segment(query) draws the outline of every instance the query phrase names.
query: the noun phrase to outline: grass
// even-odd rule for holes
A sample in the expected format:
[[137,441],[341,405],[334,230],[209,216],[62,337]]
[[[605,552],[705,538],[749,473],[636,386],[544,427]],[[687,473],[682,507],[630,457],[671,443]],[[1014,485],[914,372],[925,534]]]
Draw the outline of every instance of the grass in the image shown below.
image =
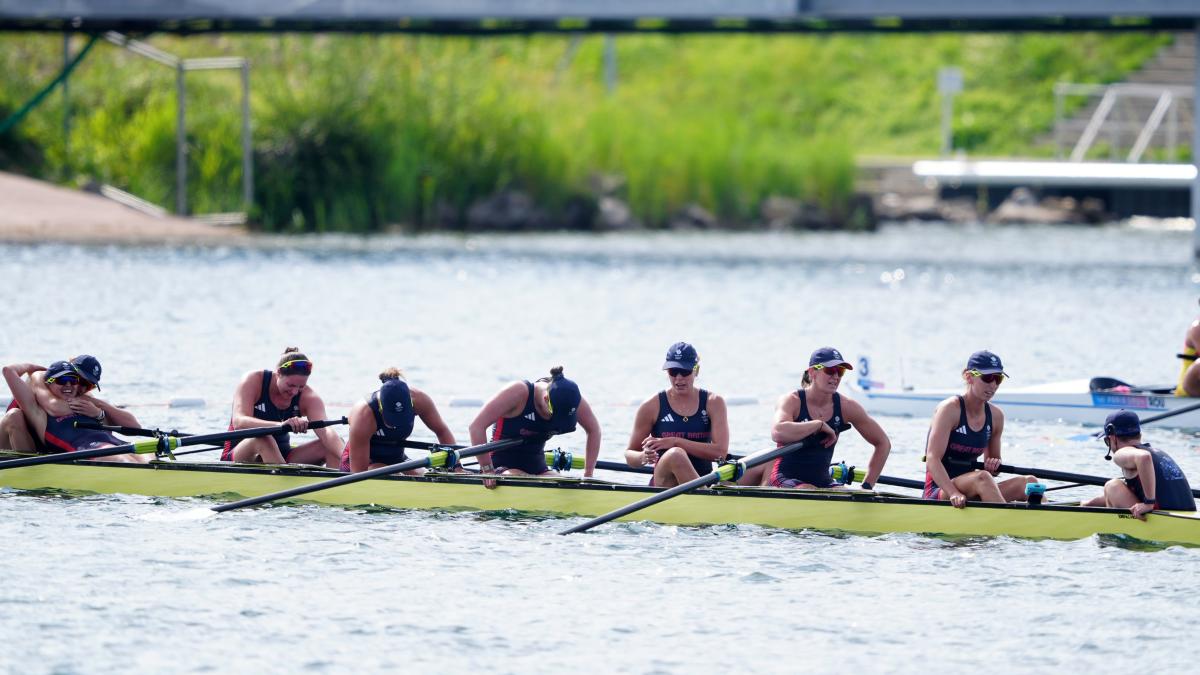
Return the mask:
[[[251,59],[256,185],[252,217],[266,229],[282,231],[375,231],[395,222],[418,228],[462,226],[469,205],[507,188],[525,190],[554,215],[591,196],[597,176],[618,176],[622,196],[642,221],[659,226],[687,204],[699,204],[727,223],[753,222],[763,199],[774,194],[799,198],[846,219],[856,156],[930,156],[941,148],[936,71],[947,64],[962,67],[966,88],[956,101],[955,146],[975,155],[1049,155],[1053,149],[1037,141],[1052,126],[1054,82],[1110,82],[1121,78],[1170,41],[1167,36],[1131,33],[1050,35],[624,36],[617,38],[618,81],[614,92],[604,86],[604,37],[524,36],[481,39],[410,36],[281,35],[150,38],[154,46],[184,56],[240,55]],[[63,136],[63,98],[55,95],[0,141],[0,167],[58,181],[95,178],[170,207],[174,204],[175,72],[103,43],[80,66],[71,80],[72,122],[70,136]],[[240,90],[236,72],[188,74],[189,203],[194,213],[241,209]],[[59,36],[0,34],[0,118],[17,108],[61,68],[62,44]]]

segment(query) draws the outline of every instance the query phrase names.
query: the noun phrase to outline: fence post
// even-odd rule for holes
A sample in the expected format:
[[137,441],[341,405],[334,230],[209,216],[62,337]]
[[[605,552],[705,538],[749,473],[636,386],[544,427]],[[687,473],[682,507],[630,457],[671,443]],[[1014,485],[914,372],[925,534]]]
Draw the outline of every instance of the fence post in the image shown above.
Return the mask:
[[181,216],[187,215],[187,179],[186,134],[185,124],[186,116],[186,108],[185,65],[184,60],[180,59],[176,66],[177,76],[177,120],[176,143],[176,187],[177,191],[176,206],[176,213]]
[[250,110],[249,60],[244,60],[241,67],[242,99],[242,136],[243,168],[243,209],[248,215],[253,201],[254,183]]

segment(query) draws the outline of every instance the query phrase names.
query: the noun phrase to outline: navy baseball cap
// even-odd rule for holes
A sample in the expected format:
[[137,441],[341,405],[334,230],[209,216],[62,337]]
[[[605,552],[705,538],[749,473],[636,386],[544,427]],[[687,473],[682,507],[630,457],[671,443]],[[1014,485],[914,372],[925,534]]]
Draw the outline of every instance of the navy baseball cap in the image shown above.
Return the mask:
[[44,378],[48,381],[63,375],[72,375],[74,376],[79,375],[70,362],[60,360],[52,363],[47,367]]
[[1140,435],[1140,421],[1136,413],[1126,410],[1121,410],[1108,415],[1105,422],[1104,431],[1105,435],[1124,436],[1136,436]]
[[828,367],[840,366],[844,367],[848,370],[853,370],[853,366],[843,358],[841,354],[837,349],[830,347],[823,347],[816,350],[811,354],[808,367],[819,366],[823,368]]
[[100,363],[96,357],[84,354],[74,357],[70,363],[79,375],[97,389],[100,389],[99,383],[100,381],[102,370]]
[[550,424],[554,432],[559,434],[574,432],[576,425],[578,408],[581,401],[581,396],[578,386],[571,380],[560,375],[551,380],[548,389],[549,402],[552,414]]
[[695,348],[688,343],[680,341],[674,344],[669,348],[666,355],[666,359],[662,367],[663,370],[674,368],[693,370],[698,363],[698,354]]
[[380,413],[386,425],[390,427],[402,427],[409,424],[413,413],[410,390],[406,382],[399,379],[389,379],[380,387],[378,397]]
[[982,350],[974,353],[969,357],[966,368],[969,370],[975,370],[982,374],[1002,374],[1009,378],[1008,373],[1005,373],[1001,359],[995,354],[987,350]]

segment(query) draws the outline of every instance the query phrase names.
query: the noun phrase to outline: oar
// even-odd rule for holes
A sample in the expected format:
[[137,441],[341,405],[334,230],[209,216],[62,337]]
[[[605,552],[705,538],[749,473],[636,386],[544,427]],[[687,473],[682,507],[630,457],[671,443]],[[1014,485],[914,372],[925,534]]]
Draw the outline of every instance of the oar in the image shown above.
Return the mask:
[[[261,427],[208,434],[181,437],[167,436],[133,443],[90,450],[59,453],[4,461],[0,461],[0,470],[130,453],[143,454],[160,452],[168,453],[181,446],[211,444],[227,441],[235,441],[291,431],[291,427],[285,423],[278,426]],[[308,426],[312,429],[349,423],[346,417],[336,420],[329,420],[310,422]]]
[[163,431],[159,429],[149,429],[134,427],[107,425],[92,421],[78,420],[73,423],[73,426],[77,428],[101,430],[128,436],[135,436],[152,437],[167,436],[182,437],[191,436],[192,434],[180,432],[176,430],[168,431]]
[[[545,452],[545,460],[549,468],[561,471],[586,468],[585,458],[573,455],[573,453],[557,450]],[[445,449],[462,450],[465,446],[458,445],[447,445],[417,441],[394,441],[386,440],[382,443],[389,445],[401,445],[408,448],[431,450],[441,450]],[[625,463],[601,460],[597,460],[595,468],[617,471],[647,474],[653,474],[653,469],[649,467],[632,467]],[[373,439],[375,443],[380,443],[380,439]]]
[[[923,490],[925,486],[923,481],[892,477],[884,475],[880,475],[877,480],[877,484],[883,484],[920,490]],[[851,483],[856,481],[860,483],[865,479],[866,473],[863,469],[854,469]],[[831,477],[837,480],[842,479],[840,466],[833,466],[833,473]]]
[[652,496],[570,528],[558,533],[562,535],[586,531],[597,526],[693,490],[710,485],[722,480],[734,480],[748,469],[773,460],[797,450],[804,446],[804,440],[767,451],[751,455],[732,463],[723,464],[712,472],[693,480],[668,489]]
[[[1200,401],[1174,410],[1144,418],[1140,418],[1140,424],[1144,425],[1196,410],[1200,409]],[[1094,438],[1102,438],[1104,434],[1103,430],[1091,434],[1070,436],[1068,440],[1078,441],[1081,440],[1088,440]]]
[[[1087,485],[1104,486],[1111,478],[1057,471],[1044,469],[1023,467],[1001,464],[999,468],[1000,472],[1016,474],[1030,474],[1035,475],[1039,478]],[[972,468],[979,469],[985,468],[981,463],[975,462]],[[1194,496],[1200,497],[1200,489],[1190,490]]]
[[519,445],[525,441],[519,438],[510,438],[461,449],[462,450],[448,449],[435,451],[425,458],[411,460],[355,474],[351,474],[309,485],[280,491],[216,506],[210,507],[211,511],[219,513],[302,495],[382,476],[398,473],[417,468],[432,468],[444,466],[454,467],[460,459]]

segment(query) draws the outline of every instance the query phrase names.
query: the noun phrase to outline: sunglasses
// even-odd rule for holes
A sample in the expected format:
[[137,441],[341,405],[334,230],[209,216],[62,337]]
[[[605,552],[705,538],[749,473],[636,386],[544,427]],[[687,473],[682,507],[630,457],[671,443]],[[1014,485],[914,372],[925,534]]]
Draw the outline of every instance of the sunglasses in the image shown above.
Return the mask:
[[73,375],[65,374],[45,379],[48,384],[52,383],[60,386],[81,385],[82,380],[79,376]]
[[313,365],[311,361],[307,360],[291,360],[285,362],[279,366],[279,372],[286,374],[298,374],[307,375],[311,374]]
[[694,371],[693,369],[673,368],[669,368],[667,371],[669,376],[673,378],[676,377],[681,377],[690,376]]
[[842,377],[847,369],[843,366],[825,366],[821,364],[813,365],[814,370],[825,372],[832,377]]
[[991,384],[999,384],[1006,378],[1002,373],[984,374],[977,370],[969,371],[972,376],[980,378],[983,382]]

